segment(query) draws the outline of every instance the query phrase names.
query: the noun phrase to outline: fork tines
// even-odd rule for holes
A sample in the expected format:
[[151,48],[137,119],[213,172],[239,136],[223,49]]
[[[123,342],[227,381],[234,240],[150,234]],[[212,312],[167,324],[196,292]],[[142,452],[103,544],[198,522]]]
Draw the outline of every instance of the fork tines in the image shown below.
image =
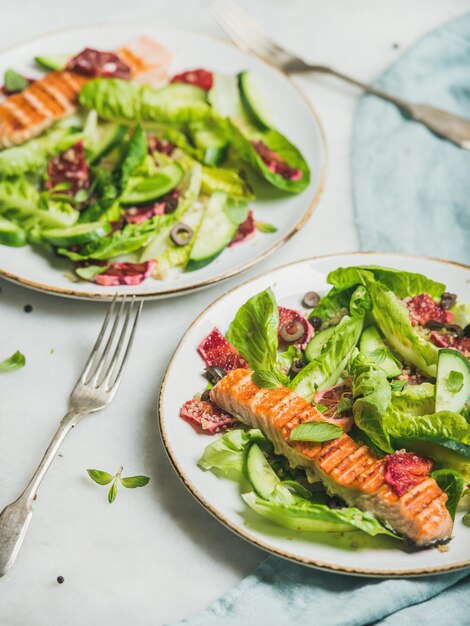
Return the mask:
[[143,300],[137,301],[134,295],[130,300],[125,296],[119,299],[117,293],[113,299],[105,318],[97,340],[81,376],[79,383],[94,388],[101,388],[104,384],[106,391],[114,391],[122,377],[132,344],[137,324],[143,305]]

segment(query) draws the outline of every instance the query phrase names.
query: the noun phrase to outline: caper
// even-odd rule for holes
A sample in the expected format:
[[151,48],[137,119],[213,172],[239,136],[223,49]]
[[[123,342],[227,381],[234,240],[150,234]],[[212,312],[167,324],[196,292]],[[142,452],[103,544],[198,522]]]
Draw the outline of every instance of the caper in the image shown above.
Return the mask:
[[305,332],[304,327],[300,321],[296,320],[292,320],[285,323],[279,328],[279,333],[282,339],[288,343],[293,343],[301,339]]
[[310,291],[304,295],[304,296],[302,303],[305,308],[315,308],[320,300],[320,296],[316,292]]
[[172,229],[170,233],[170,239],[178,246],[183,246],[188,244],[192,239],[193,235],[193,231],[188,225],[181,223],[175,225]]
[[290,373],[294,375],[298,374],[306,365],[306,362],[302,359],[295,359],[292,363],[290,370]]
[[226,371],[222,368],[218,366],[208,366],[205,370],[205,374],[207,379],[214,385],[227,375]]
[[309,319],[310,324],[311,324],[315,331],[321,330],[320,329],[323,322],[321,318],[317,316],[310,316]]
[[440,302],[440,307],[447,310],[448,309],[452,308],[455,304],[457,300],[457,295],[449,292],[444,292],[441,297]]

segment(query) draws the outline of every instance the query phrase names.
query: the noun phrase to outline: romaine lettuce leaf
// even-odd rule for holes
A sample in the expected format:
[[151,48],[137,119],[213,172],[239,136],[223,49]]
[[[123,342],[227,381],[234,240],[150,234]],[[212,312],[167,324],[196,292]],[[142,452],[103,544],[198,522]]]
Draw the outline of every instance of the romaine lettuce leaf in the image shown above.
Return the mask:
[[433,297],[440,297],[445,289],[445,285],[427,278],[425,275],[376,266],[354,266],[345,268],[338,268],[330,273],[327,278],[328,282],[338,289],[343,289],[352,287],[359,284],[367,285],[368,281],[374,279],[382,284],[401,298],[427,293]]
[[[230,142],[242,160],[250,165],[270,183],[281,190],[293,193],[299,193],[307,187],[310,181],[310,169],[299,150],[283,135],[279,132],[271,129],[264,132],[254,129],[248,132],[245,127],[241,131],[230,119],[218,120]],[[288,180],[270,169],[256,151],[251,140],[259,140],[280,156],[288,165],[301,171],[303,175],[297,180]]]
[[442,469],[441,470],[437,470],[431,473],[431,477],[435,479],[440,488],[447,494],[448,498],[446,506],[453,520],[455,517],[456,510],[466,485],[465,481],[462,475],[452,470]]
[[387,529],[372,515],[354,507],[332,509],[323,504],[319,504],[298,496],[293,496],[293,502],[288,504],[262,499],[252,492],[241,495],[248,506],[260,515],[284,527],[294,530],[317,532],[354,531],[360,530],[372,536],[384,534],[396,537],[393,533]]
[[228,329],[227,336],[228,341],[237,348],[242,355],[248,362],[251,368],[255,370],[273,370],[277,359],[278,339],[279,311],[273,291],[269,288],[249,299],[245,304],[240,307]]
[[36,173],[45,167],[48,159],[56,155],[65,150],[75,143],[82,137],[82,133],[78,133],[70,128],[56,128],[35,139],[26,142],[21,145],[8,148],[0,152],[0,177],[8,177],[19,176],[26,173],[32,172]]
[[40,235],[40,228],[60,228],[72,225],[77,221],[79,213],[68,204],[47,200],[46,196],[41,196],[34,186],[25,179],[20,179],[0,181],[0,214],[19,224],[27,231],[30,239],[38,240]]
[[433,413],[435,404],[435,385],[428,383],[423,383],[418,385],[407,385],[402,391],[394,391],[392,395],[392,409],[396,412],[405,415],[425,415]]
[[243,467],[245,454],[249,446],[254,442],[264,446],[270,446],[261,431],[257,429],[253,429],[246,431],[242,429],[236,429],[228,431],[206,447],[202,456],[198,463],[199,467],[205,470],[217,470],[221,473],[237,479],[241,478]]
[[371,359],[359,352],[350,362],[348,369],[353,378],[352,394],[355,399],[353,406],[353,413],[356,426],[365,432],[375,446],[386,452],[393,452],[388,433],[384,427],[383,417],[388,407],[392,397],[391,387],[388,381],[386,372]]
[[12,371],[24,367],[26,360],[25,356],[19,351],[16,351],[14,354],[0,362],[0,371]]
[[310,402],[317,391],[331,387],[337,382],[349,359],[359,339],[363,326],[363,317],[358,317],[344,317],[336,327],[333,333],[323,348],[321,353],[296,375],[292,381],[291,386],[298,394]]
[[82,89],[79,98],[81,105],[88,109],[95,109],[101,118],[113,121],[147,121],[177,123],[185,123],[195,120],[200,120],[210,115],[210,108],[205,99],[205,93],[201,90],[201,97],[196,97],[196,88],[191,90],[191,94],[175,93],[167,87],[158,90],[148,86],[140,86],[133,82],[117,79],[100,78],[89,81]]
[[401,302],[393,292],[388,290],[379,283],[374,281],[368,281],[367,288],[373,303],[373,317],[391,347],[407,361],[411,362],[422,371],[431,376],[435,376],[437,368],[438,350],[433,344],[418,335],[414,330],[411,324],[407,307]]
[[452,469],[462,474],[466,480],[470,480],[470,425],[462,415],[446,411],[431,414],[419,415],[406,414],[401,411],[392,400],[383,419],[384,426],[388,433],[396,449],[405,448],[433,458],[437,463],[437,467]]
[[142,96],[141,94],[143,87],[134,82],[110,78],[99,78],[90,81],[84,85],[80,92],[79,99],[81,105],[88,109],[95,109],[101,118],[113,121],[137,121],[141,119],[141,104]]

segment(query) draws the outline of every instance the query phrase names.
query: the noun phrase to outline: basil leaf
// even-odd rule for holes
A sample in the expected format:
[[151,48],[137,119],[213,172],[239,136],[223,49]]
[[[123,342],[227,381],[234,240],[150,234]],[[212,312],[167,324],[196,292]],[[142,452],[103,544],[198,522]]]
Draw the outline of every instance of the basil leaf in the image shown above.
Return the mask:
[[322,413],[327,411],[328,407],[325,405],[321,403],[317,403],[313,402],[313,404],[318,411]]
[[353,406],[353,402],[352,398],[348,397],[343,394],[338,404],[337,409],[338,413],[341,413],[351,409]]
[[465,488],[465,481],[462,475],[455,471],[447,469],[440,469],[431,473],[431,477],[435,480],[441,489],[447,494],[448,498],[446,506],[453,520],[454,519],[458,504]]
[[111,486],[108,492],[108,502],[111,503],[116,499],[117,493],[117,483],[118,482],[114,481]]
[[308,422],[295,427],[291,433],[290,440],[295,441],[325,442],[339,438],[343,434],[343,430],[337,425],[326,422]]
[[100,485],[106,485],[110,483],[114,478],[114,476],[106,472],[98,470],[92,469],[87,469],[88,474],[93,481]]
[[258,387],[268,389],[275,389],[281,386],[281,383],[279,379],[279,375],[274,371],[262,370],[257,370],[252,375],[252,380]]
[[274,233],[278,231],[278,228],[271,224],[257,221],[255,221],[255,226],[258,231],[263,233],[268,234]]
[[451,370],[448,377],[447,376],[446,385],[449,392],[455,393],[459,392],[463,386],[463,375],[460,371]]
[[25,356],[20,352],[16,351],[13,355],[6,359],[0,362],[0,371],[11,371],[22,368],[26,362]]
[[4,85],[7,91],[11,93],[21,92],[29,86],[29,81],[24,77],[12,69],[7,69],[4,75]]
[[146,476],[141,475],[137,476],[122,478],[121,481],[122,485],[126,488],[133,488],[142,487],[148,484],[150,480],[150,478]]

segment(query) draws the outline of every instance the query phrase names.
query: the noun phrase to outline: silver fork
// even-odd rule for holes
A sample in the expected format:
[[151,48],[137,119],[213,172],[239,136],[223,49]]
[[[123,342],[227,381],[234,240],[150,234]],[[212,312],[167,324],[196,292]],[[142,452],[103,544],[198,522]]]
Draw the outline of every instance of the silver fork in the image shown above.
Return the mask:
[[[0,578],[8,571],[16,559],[33,514],[32,504],[35,499],[38,488],[66,436],[77,424],[84,415],[103,409],[111,402],[121,381],[130,352],[137,324],[143,305],[142,301],[135,306],[135,296],[128,305],[125,296],[117,307],[117,296],[115,296],[105,318],[100,333],[82,373],[70,396],[69,410],[62,420],[37,469],[24,491],[17,500],[6,506],[0,515]],[[121,319],[123,319],[121,331],[115,347],[113,344],[119,328]],[[105,344],[105,336],[111,325],[109,336]]]
[[257,24],[239,5],[235,0],[206,0],[211,14],[237,46],[246,51],[254,54],[275,65],[288,74],[315,72],[332,75],[361,88],[367,92],[392,103],[400,109],[410,118],[424,125],[436,134],[451,141],[464,149],[470,149],[470,120],[426,104],[418,104],[403,100],[373,86],[366,84],[327,66],[310,64],[279,46],[262,31]]

